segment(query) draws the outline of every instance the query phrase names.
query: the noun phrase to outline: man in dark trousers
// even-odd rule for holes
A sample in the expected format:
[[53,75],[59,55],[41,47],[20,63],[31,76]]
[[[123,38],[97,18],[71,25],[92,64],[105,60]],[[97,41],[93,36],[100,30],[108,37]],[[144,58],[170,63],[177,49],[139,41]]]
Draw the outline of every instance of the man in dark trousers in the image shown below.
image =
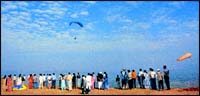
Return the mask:
[[170,90],[170,86],[169,75],[169,71],[166,66],[165,64],[163,67],[164,71],[163,69],[165,83],[167,87],[167,90]]

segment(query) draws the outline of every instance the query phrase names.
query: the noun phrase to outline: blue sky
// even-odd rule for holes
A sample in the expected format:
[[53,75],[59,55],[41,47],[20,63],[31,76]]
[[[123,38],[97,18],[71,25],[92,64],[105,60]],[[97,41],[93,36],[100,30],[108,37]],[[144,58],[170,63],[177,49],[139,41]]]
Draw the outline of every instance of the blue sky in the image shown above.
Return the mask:
[[[165,64],[172,70],[177,70],[181,72],[189,69],[191,73],[199,74],[199,28],[199,3],[190,1],[178,2],[174,1],[166,2],[159,2],[125,1],[121,2],[97,1],[79,1],[75,2],[51,1],[30,1],[24,2],[20,1],[1,1],[1,63],[2,73],[23,72],[55,72],[84,71],[88,72],[93,71],[107,71],[111,72],[118,71],[123,67],[130,69],[134,69],[139,70],[139,68],[149,69],[149,67],[160,68]],[[193,57],[182,62],[175,62],[178,57],[187,52],[193,52]],[[84,26],[82,28],[75,24],[69,26],[70,21],[80,21]],[[72,39],[77,36],[77,40]]]

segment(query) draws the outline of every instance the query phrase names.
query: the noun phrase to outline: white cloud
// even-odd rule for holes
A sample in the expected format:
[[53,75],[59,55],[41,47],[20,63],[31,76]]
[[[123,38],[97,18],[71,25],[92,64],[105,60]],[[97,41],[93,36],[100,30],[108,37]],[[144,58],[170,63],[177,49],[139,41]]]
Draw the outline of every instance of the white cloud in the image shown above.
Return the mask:
[[28,5],[28,3],[23,1],[21,1],[19,2],[18,3],[19,6],[27,7]]
[[20,13],[16,11],[11,11],[10,14],[17,15]]
[[18,7],[16,5],[8,1],[3,3],[5,3],[4,7],[3,5],[2,7],[2,11],[6,11],[12,9],[16,9]]
[[145,29],[145,30],[149,28],[150,28],[151,25],[147,23],[143,22],[139,22],[137,25],[143,29]]
[[185,26],[191,29],[199,29],[199,21],[197,20],[193,20],[183,23]]
[[74,13],[75,14],[71,14],[70,17],[74,18],[78,18],[78,15]]
[[91,4],[95,4],[97,2],[95,1],[83,1],[83,2]]
[[131,23],[134,22],[130,19],[126,18],[121,20],[125,22],[127,23]]
[[43,20],[37,20],[36,23],[43,25],[48,25],[48,22],[47,22]]
[[121,17],[118,13],[117,15],[107,16],[106,18],[106,22],[107,20],[110,24],[111,23],[115,21],[119,21],[117,20]]
[[181,8],[185,3],[185,1],[172,1],[168,3],[169,5],[177,8]]
[[46,0],[44,4],[43,2],[39,7],[43,7],[45,8],[38,9],[34,9],[31,11],[35,13],[33,14],[37,14],[39,16],[44,16],[48,18],[49,16],[47,15],[51,15],[50,18],[55,20],[56,19],[62,18],[68,10],[68,8],[67,7],[63,7],[62,4],[63,3],[57,2],[46,2]]
[[25,12],[20,12],[20,15],[25,16],[26,18],[31,15],[29,14],[31,13]]
[[81,14],[80,15],[88,16],[87,15],[89,14],[88,11],[83,11],[79,13]]
[[127,4],[131,5],[131,7],[136,7],[136,8],[143,2],[141,1],[126,1]]

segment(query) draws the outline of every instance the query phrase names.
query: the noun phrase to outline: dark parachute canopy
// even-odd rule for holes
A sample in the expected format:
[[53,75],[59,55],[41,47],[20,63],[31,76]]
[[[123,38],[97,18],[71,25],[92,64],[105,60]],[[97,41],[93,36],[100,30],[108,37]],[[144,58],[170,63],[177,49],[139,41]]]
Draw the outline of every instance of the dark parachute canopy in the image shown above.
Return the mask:
[[79,22],[73,21],[69,23],[69,27],[70,26],[74,23],[75,24],[77,24],[81,27],[83,27],[83,24]]

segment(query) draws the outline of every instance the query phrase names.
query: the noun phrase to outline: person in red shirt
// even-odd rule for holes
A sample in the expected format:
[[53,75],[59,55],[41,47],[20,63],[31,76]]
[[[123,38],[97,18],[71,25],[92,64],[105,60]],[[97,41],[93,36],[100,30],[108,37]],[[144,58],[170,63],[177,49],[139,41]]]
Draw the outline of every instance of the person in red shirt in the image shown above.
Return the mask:
[[28,77],[29,85],[29,89],[32,89],[33,87],[33,77],[31,73],[29,79]]
[[12,91],[13,82],[11,76],[12,75],[9,75],[7,81],[7,91],[10,92]]

